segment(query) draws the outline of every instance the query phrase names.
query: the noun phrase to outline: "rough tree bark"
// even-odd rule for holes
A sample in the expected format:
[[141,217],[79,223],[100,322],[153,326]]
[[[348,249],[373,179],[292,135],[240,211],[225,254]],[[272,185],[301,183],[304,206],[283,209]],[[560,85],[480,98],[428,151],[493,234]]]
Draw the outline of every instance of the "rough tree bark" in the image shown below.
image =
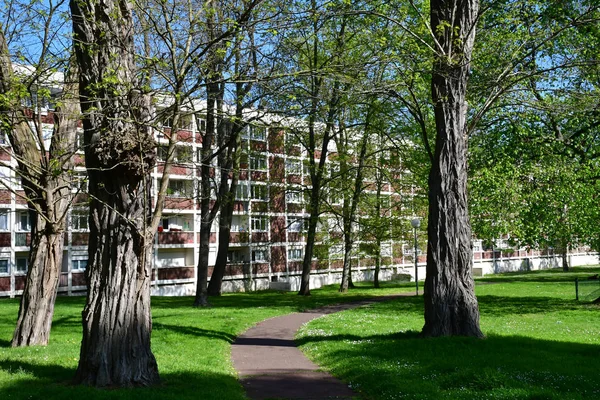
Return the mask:
[[79,363],[75,378],[76,383],[97,386],[145,386],[158,383],[159,379],[157,364],[150,347],[151,325],[150,301],[151,257],[153,232],[148,232],[150,213],[150,172],[155,162],[155,145],[149,123],[151,116],[151,99],[138,88],[134,55],[132,7],[128,0],[99,0],[92,2],[70,1],[75,39],[75,48],[80,74],[80,97],[83,116],[85,159],[89,177],[90,207],[90,236],[88,249],[87,290],[86,304],[82,314],[83,332]]
[[466,98],[468,77],[479,7],[479,0],[432,0],[430,12],[432,30],[436,37],[438,52],[433,66],[432,93],[436,126],[435,154],[429,177],[429,198],[427,275],[425,285],[425,324],[422,331],[423,336],[445,336],[458,335],[483,337],[479,325],[479,313],[472,274],[472,258],[471,235],[467,199],[467,145],[466,128],[467,106]]
[[[12,66],[7,45],[0,29],[0,93],[13,102],[6,100],[0,104],[3,123],[10,127],[7,131],[19,168],[18,172],[22,179],[32,217],[32,236],[29,256],[27,277],[20,304],[18,318],[12,341],[12,346],[48,345],[62,261],[64,244],[63,237],[66,221],[66,217],[71,197],[68,173],[72,167],[72,163],[79,110],[78,102],[74,97],[78,87],[69,80],[77,77],[72,68],[66,80],[61,105],[55,111],[55,125],[50,148],[47,153],[43,147],[38,151],[37,135],[30,126],[19,101],[20,97],[16,93],[10,94],[14,81]],[[37,110],[32,110],[35,119]]]

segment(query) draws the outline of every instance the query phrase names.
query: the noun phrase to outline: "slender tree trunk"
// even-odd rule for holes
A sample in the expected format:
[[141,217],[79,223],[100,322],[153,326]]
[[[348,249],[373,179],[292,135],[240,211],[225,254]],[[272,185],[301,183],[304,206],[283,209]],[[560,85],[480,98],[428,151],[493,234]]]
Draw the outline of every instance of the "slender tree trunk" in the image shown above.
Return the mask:
[[375,262],[374,281],[374,288],[380,288],[379,275],[380,275],[381,263],[381,259],[382,259],[380,250],[381,248],[381,241],[382,240],[378,239],[376,241],[376,245],[379,250],[376,254]]
[[152,119],[151,100],[137,85],[137,71],[134,55],[132,5],[126,0],[100,0],[93,2],[71,0],[70,4],[74,30],[75,46],[80,75],[80,96],[83,116],[85,160],[89,178],[90,206],[86,305],[82,314],[83,334],[79,363],[75,378],[76,383],[97,386],[145,386],[159,383],[157,364],[150,347],[151,327],[150,296],[153,233],[151,229],[150,173],[156,161],[155,142],[149,127]]
[[432,79],[432,93],[436,126],[436,145],[434,158],[429,178],[429,204],[427,270],[425,286],[425,324],[421,333],[425,336],[447,336],[458,335],[483,337],[479,326],[479,313],[472,274],[471,230],[469,220],[467,197],[467,148],[466,125],[467,107],[466,98],[470,59],[475,37],[475,27],[479,6],[478,0],[458,0],[454,2],[431,0],[431,26],[443,51],[435,60]]
[[235,188],[232,184],[232,193],[229,195],[230,199],[225,200],[222,204],[219,220],[219,233],[218,238],[219,244],[216,261],[207,291],[209,296],[221,296],[222,283],[227,263],[227,257],[229,248],[231,227],[235,197],[234,199]]
[[343,266],[342,279],[339,291],[345,294],[348,290],[349,278],[351,267],[351,261],[352,243],[353,245],[352,239],[349,238],[350,234],[345,234],[345,238],[344,257]]
[[[307,242],[305,248],[305,252],[302,266],[301,285],[298,295],[309,296],[310,294],[310,272],[312,265],[312,255],[314,251],[314,244],[316,236],[316,226],[319,218],[312,213],[309,219],[309,224],[307,232]],[[318,193],[314,194],[314,189],[311,193],[311,203],[314,201],[313,197],[316,197],[318,202]]]
[[36,221],[31,243],[29,258],[29,267],[26,284],[21,300],[18,319],[11,346],[47,345],[49,339],[63,256],[63,236],[62,231],[51,233],[50,229],[46,230],[47,224],[43,218],[34,218]]
[[568,245],[564,245],[561,253],[562,263],[562,268],[564,272],[568,272],[569,270],[568,256],[568,252],[569,250]]

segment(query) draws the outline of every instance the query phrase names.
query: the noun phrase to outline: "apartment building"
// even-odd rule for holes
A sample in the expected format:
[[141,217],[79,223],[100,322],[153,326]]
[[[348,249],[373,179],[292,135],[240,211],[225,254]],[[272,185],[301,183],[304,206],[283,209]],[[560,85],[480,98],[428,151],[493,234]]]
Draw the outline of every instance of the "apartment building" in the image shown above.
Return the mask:
[[[266,117],[247,124],[242,135],[242,158],[230,237],[230,245],[223,287],[224,291],[254,290],[272,287],[290,290],[298,289],[306,238],[304,221],[307,216],[304,192],[307,186],[306,153],[293,135],[280,123],[265,123]],[[154,294],[175,295],[192,294],[195,290],[200,228],[199,194],[200,184],[199,164],[202,132],[207,128],[203,113],[190,113],[184,116],[178,132],[178,141],[161,224],[155,237],[154,264],[152,287]],[[0,296],[19,295],[25,284],[30,237],[30,218],[25,198],[6,137],[0,136],[0,181]],[[82,154],[78,152],[74,174],[74,202],[70,211],[59,288],[59,293],[74,294],[85,292],[85,270],[87,266],[88,219],[86,174]],[[321,224],[317,254],[313,261],[312,288],[339,281],[341,275],[343,248],[339,243],[340,229],[335,222]],[[407,245],[401,242],[388,241],[382,245],[382,280],[398,272],[398,266],[403,264],[402,254]],[[152,173],[152,187],[154,199],[163,168],[171,121],[166,118],[156,135],[158,162]],[[374,268],[374,259],[359,252],[357,247],[353,268],[357,279],[367,278]],[[52,131],[52,104],[45,104],[40,118],[48,142]],[[209,265],[214,265],[218,246],[218,215],[211,230]],[[396,195],[392,186],[386,182],[382,195],[390,197]],[[331,160],[335,160],[335,148],[331,147]],[[324,221],[332,221],[332,217],[324,216]]]

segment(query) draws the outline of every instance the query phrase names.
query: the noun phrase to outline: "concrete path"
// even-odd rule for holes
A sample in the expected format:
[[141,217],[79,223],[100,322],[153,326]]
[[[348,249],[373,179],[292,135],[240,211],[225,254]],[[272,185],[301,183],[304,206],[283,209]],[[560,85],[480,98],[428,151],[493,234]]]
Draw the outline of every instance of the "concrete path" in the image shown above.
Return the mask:
[[294,337],[298,329],[305,323],[320,316],[396,298],[403,295],[383,296],[368,300],[325,307],[300,313],[295,313],[269,319],[262,322],[239,336],[232,346],[232,361],[249,398],[254,400],[271,399],[297,399],[310,400],[333,399],[350,399],[356,395],[347,385],[325,372],[319,370],[318,366],[306,358],[296,346]]

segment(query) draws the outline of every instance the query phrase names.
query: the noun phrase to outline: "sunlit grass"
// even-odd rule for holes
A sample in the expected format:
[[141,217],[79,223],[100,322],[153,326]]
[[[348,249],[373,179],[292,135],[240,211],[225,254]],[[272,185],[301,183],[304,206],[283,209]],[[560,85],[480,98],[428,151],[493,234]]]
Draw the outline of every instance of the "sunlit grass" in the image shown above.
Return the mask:
[[226,294],[219,298],[211,299],[212,307],[199,309],[191,307],[193,299],[188,297],[153,298],[153,323],[152,348],[158,362],[162,383],[159,387],[144,389],[101,390],[72,386],[70,382],[77,366],[81,336],[81,313],[84,303],[84,297],[58,297],[50,343],[48,347],[10,348],[10,342],[18,310],[18,299],[0,299],[0,399],[138,399],[245,399],[244,394],[230,362],[230,345],[237,335],[262,320],[275,316],[329,304],[362,299],[406,290],[387,284],[386,289],[374,290],[366,286],[346,294],[339,294],[335,286],[313,291],[313,295],[307,298],[291,293],[265,292],[245,294]]
[[598,268],[577,269],[567,274],[556,270],[531,273],[507,274],[478,280],[476,288],[481,312],[481,328],[488,337],[483,340],[467,338],[447,338],[423,339],[418,336],[423,324],[423,298],[410,297],[344,312],[318,319],[304,326],[298,337],[303,349],[312,359],[359,391],[367,399],[600,399],[600,306],[575,301],[574,278],[598,273]]

